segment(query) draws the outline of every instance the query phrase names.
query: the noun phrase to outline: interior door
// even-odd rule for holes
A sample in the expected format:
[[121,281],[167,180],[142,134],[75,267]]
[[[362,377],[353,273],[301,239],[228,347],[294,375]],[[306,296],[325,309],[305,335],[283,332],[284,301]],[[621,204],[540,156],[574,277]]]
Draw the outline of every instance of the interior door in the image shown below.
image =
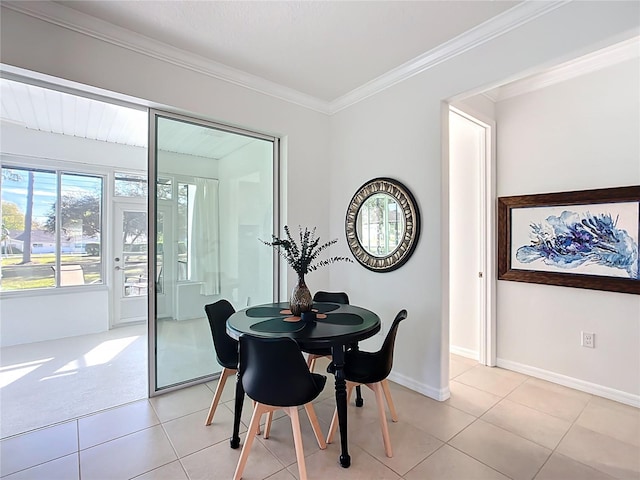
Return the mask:
[[146,205],[141,202],[116,202],[114,211],[115,239],[114,237],[113,268],[114,326],[135,322],[145,321],[147,317],[147,299],[149,282],[147,264],[148,258],[148,222]]
[[154,296],[148,298],[149,320],[149,352],[154,352],[150,362],[150,394],[212,379],[221,370],[216,360],[210,328],[204,307],[221,299],[229,300],[236,310],[252,305],[274,301],[276,261],[272,250],[264,246],[258,238],[270,239],[276,222],[277,140],[271,137],[175,114],[150,110],[149,186],[150,238],[151,276],[156,286],[148,291]]
[[[495,322],[494,295],[495,290],[492,255],[495,243],[493,238],[494,226],[492,174],[495,124],[491,125],[454,107],[450,107],[449,124],[449,166],[450,170],[449,199],[450,208],[449,219],[450,256],[449,260],[450,296],[450,352],[478,360],[481,364],[495,365]],[[464,297],[464,302],[456,301]]]

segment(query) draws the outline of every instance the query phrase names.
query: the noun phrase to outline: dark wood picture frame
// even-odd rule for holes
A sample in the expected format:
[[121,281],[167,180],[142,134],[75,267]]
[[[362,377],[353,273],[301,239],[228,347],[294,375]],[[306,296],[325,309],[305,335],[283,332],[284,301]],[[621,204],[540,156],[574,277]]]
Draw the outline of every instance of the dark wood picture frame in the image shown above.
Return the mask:
[[[609,203],[621,203],[631,202],[640,203],[640,185],[632,186],[568,192],[530,195],[502,197],[498,198],[498,280],[505,280],[582,288],[634,294],[640,294],[640,279],[585,274],[557,272],[512,269],[512,209],[534,207],[547,207],[552,206],[559,207],[580,205],[584,206]],[[634,233],[640,237],[640,218],[638,218],[638,230]]]

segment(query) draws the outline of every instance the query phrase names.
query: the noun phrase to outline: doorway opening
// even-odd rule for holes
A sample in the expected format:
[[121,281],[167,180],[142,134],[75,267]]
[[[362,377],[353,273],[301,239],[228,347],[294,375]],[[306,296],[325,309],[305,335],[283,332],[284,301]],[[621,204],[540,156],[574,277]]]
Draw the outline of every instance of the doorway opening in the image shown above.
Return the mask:
[[[0,84],[2,102],[0,159],[1,163],[2,237],[0,289],[2,323],[0,377],[2,400],[0,436],[5,437],[127,403],[147,398],[146,289],[125,287],[125,275],[142,281],[146,264],[146,226],[139,227],[140,241],[136,241],[136,253],[132,254],[122,241],[123,220],[117,227],[118,172],[122,169],[133,172],[146,183],[147,110],[138,106],[111,103],[107,99],[59,89],[54,86],[3,73]],[[116,263],[114,258],[122,259],[124,251],[128,261]],[[138,312],[127,311],[137,302]],[[146,216],[146,203],[143,199],[143,212]],[[122,280],[116,275],[122,267]]]
[[[257,238],[270,238],[277,222],[278,140],[270,138],[267,148],[258,146],[257,135],[245,136],[245,142],[230,142],[232,127],[196,128],[197,119],[173,123],[155,141],[154,177],[149,177],[149,109],[112,100],[108,91],[100,97],[59,87],[55,78],[49,84],[33,80],[27,72],[22,76],[1,72],[2,105],[0,154],[2,213],[2,237],[0,241],[0,313],[2,320],[0,379],[2,399],[0,439],[149,397],[159,390],[158,384],[173,389],[214,379],[217,373],[212,338],[202,305],[213,297],[203,293],[203,269],[215,264],[221,268],[209,273],[220,281],[213,291],[229,298],[237,309],[251,302],[272,301],[277,270],[271,250],[263,248]],[[200,211],[211,213],[218,212],[217,223],[203,233]],[[210,243],[222,254],[204,266],[199,263]],[[204,204],[199,196],[219,182],[214,194]],[[158,348],[149,349],[151,335],[157,334]],[[265,276],[254,276],[256,265]],[[150,318],[150,302],[157,309]],[[195,372],[191,366],[206,365]],[[162,358],[157,364],[156,351]]]
[[449,315],[450,353],[474,360],[483,365],[495,366],[495,324],[493,295],[495,295],[493,258],[495,213],[493,207],[493,137],[495,129],[493,122],[482,119],[449,105],[448,119],[449,125]]

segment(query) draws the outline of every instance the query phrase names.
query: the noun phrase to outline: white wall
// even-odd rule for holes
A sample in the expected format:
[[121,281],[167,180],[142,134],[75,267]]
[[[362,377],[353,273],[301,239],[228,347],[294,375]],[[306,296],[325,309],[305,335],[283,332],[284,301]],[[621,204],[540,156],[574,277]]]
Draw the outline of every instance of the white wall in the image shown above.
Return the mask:
[[104,308],[108,303],[108,291],[106,287],[81,291],[77,288],[70,287],[63,292],[59,291],[45,296],[23,295],[11,298],[3,297],[1,302],[0,313],[0,332],[2,347],[83,334],[97,333],[108,329],[109,322],[108,309]]
[[[496,103],[496,118],[498,126],[498,196],[504,196],[591,189],[640,184],[640,60],[635,59],[530,93]],[[640,405],[640,297],[636,295],[504,281],[499,281],[497,313],[498,331],[498,364],[537,375],[623,401]],[[596,348],[591,350],[580,346],[580,331],[595,332]]]
[[523,26],[413,77],[334,115],[331,122],[332,161],[332,189],[330,215],[332,236],[344,237],[344,215],[351,196],[362,183],[376,176],[390,176],[402,181],[414,193],[421,210],[423,225],[421,237],[413,257],[398,270],[383,274],[371,272],[357,265],[336,265],[331,271],[331,289],[348,291],[354,303],[368,306],[380,314],[387,330],[397,310],[407,308],[409,316],[399,329],[392,378],[414,389],[436,398],[446,398],[448,394],[448,346],[449,340],[447,278],[445,266],[448,255],[447,220],[443,215],[443,199],[448,196],[446,174],[443,169],[442,114],[441,102],[465,92],[500,83],[540,67],[562,62],[629,37],[638,31],[639,4],[630,2],[571,2]]

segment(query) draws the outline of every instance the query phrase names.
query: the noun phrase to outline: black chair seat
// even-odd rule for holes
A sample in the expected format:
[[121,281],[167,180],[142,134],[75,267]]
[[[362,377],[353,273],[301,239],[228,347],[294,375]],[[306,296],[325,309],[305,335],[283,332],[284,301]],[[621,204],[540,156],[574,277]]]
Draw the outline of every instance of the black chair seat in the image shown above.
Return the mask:
[[[300,479],[306,479],[306,470],[298,412],[298,406],[304,406],[319,446],[322,450],[326,447],[315,412],[311,403],[322,391],[326,382],[325,376],[310,372],[298,345],[293,339],[286,337],[269,339],[243,335],[240,339],[239,375],[245,392],[255,403],[254,411],[233,479],[239,480],[245,467],[254,437],[259,427],[259,418],[265,413],[271,414],[275,409],[282,408],[291,419]],[[269,437],[269,427],[265,426],[264,439]]]
[[319,348],[301,347],[301,350],[306,353],[319,356],[319,357],[326,356],[331,356],[332,354],[331,348]]
[[[388,458],[393,456],[383,403],[386,398],[393,421],[397,421],[397,416],[388,385],[387,378],[392,369],[394,345],[399,323],[407,317],[407,311],[403,309],[396,316],[380,350],[376,352],[368,352],[357,350],[346,351],[345,358],[344,375],[347,382],[347,398],[349,398],[353,388],[364,383],[375,392],[380,414],[380,423],[382,431],[385,451]],[[337,427],[338,421],[336,409],[327,438],[327,443],[331,443]],[[329,372],[333,373],[334,369],[332,363],[328,368]]]
[[234,307],[224,298],[214,303],[209,304],[204,307],[209,323],[217,361],[224,368],[220,374],[214,395],[205,423],[206,427],[211,424],[225,385],[228,378],[236,375],[238,366],[238,342],[229,336],[226,332],[226,321],[235,311]]
[[[378,354],[378,352],[372,353],[373,352],[357,351],[347,351],[345,355],[345,361],[344,372],[346,380],[361,384],[375,383],[384,380],[389,375],[392,365],[389,364],[388,359]],[[335,373],[334,365],[330,364],[326,370],[330,373]]]
[[[234,307],[226,299],[222,299],[214,303],[205,305],[204,309],[208,318],[213,340],[217,361],[224,368],[220,374],[216,388],[205,423],[205,427],[211,425],[218,404],[221,398],[226,382],[229,377],[235,377],[237,372],[239,359],[238,348],[238,342],[227,334],[226,329],[226,323],[228,319],[235,311]],[[269,428],[271,419],[270,417],[265,428]]]
[[[302,358],[298,344],[292,339],[286,337],[270,339],[242,336],[240,349],[241,361],[245,360],[245,365],[240,366],[240,373],[245,393],[254,400],[261,403],[274,406],[285,407],[302,405],[310,402],[318,396],[324,388],[326,381],[326,376],[310,373],[303,358],[302,363],[296,360]],[[246,365],[246,359],[259,359],[259,363],[255,366],[256,360],[252,364]]]

